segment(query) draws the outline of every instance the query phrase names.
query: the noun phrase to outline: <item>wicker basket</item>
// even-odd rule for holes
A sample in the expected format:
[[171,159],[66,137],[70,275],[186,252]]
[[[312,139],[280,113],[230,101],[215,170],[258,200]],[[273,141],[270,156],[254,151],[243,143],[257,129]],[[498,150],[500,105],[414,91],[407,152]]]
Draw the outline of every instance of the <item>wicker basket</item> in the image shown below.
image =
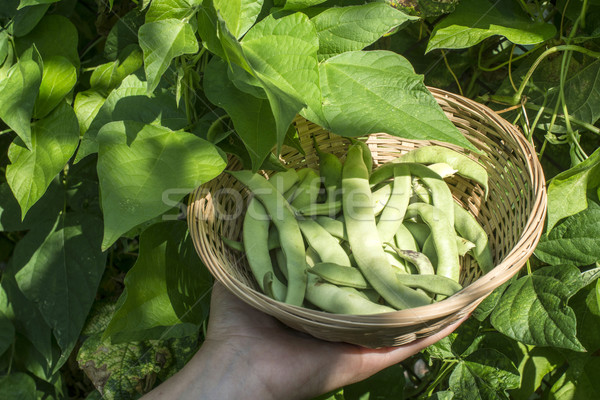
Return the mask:
[[[442,301],[422,307],[375,315],[339,315],[284,304],[269,298],[256,290],[257,285],[249,271],[244,255],[225,246],[220,235],[239,241],[248,191],[243,185],[225,173],[197,189],[191,196],[188,211],[188,225],[198,253],[215,278],[241,299],[295,329],[329,341],[341,341],[369,347],[397,346],[433,334],[475,309],[480,302],[496,288],[516,274],[531,255],[541,235],[546,212],[546,193],[543,173],[533,148],[517,129],[488,108],[463,97],[436,89],[430,89],[447,116],[474,146],[484,151],[483,155],[470,155],[487,169],[489,176],[489,198],[484,201],[482,188],[458,176],[448,181],[455,199],[474,215],[489,235],[496,268],[482,277],[471,257],[463,257],[461,281],[465,289]],[[323,150],[340,156],[344,155],[348,146],[348,140],[332,134],[320,127],[298,117],[295,122],[306,156],[293,149],[284,147],[281,157],[289,168],[318,167],[318,159],[311,142],[314,135]],[[433,142],[407,140],[382,133],[369,135],[366,141],[370,148],[376,165],[382,164],[410,150]],[[240,169],[238,162],[232,158],[228,169]],[[444,143],[434,143],[463,152],[460,148]]]

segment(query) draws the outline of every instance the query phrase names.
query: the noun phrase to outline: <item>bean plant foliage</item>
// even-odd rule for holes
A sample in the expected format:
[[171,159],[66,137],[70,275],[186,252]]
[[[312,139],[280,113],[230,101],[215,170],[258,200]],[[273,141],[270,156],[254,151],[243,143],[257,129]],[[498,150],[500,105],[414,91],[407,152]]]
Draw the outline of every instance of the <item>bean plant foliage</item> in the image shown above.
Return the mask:
[[435,139],[471,148],[440,108],[426,86],[442,88],[486,104],[518,127],[536,149],[548,180],[548,219],[536,252],[520,274],[491,294],[456,332],[413,357],[362,381],[320,397],[324,399],[600,399],[600,335],[600,125],[600,0],[2,0],[0,12],[0,398],[82,398],[133,399],[147,392],[183,367],[203,341],[209,310],[211,277],[196,254],[185,220],[185,204],[191,191],[219,175],[233,156],[249,169],[283,170],[278,154],[284,146],[301,149],[292,121],[298,114],[344,137],[358,137],[381,131],[409,139]]

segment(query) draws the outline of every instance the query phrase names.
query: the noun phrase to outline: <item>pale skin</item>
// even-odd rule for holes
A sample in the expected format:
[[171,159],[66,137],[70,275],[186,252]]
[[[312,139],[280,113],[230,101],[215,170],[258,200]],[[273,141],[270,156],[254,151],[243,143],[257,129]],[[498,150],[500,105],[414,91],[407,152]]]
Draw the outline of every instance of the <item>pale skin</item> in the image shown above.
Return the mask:
[[403,346],[389,348],[371,349],[344,343],[332,343],[316,339],[283,326],[279,321],[251,307],[231,294],[221,284],[214,285],[211,303],[211,314],[206,339],[197,353],[184,368],[168,380],[143,397],[144,400],[167,399],[234,399],[238,398],[261,399],[309,399],[343,386],[363,380],[383,369],[402,361],[448,335],[465,320],[467,316],[434,335]]

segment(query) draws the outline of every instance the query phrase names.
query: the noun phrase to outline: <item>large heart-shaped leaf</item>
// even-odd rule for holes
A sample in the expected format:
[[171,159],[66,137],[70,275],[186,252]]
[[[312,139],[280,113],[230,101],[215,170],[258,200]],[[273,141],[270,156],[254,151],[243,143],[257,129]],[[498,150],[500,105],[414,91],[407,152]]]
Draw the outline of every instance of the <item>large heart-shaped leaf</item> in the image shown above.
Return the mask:
[[415,74],[410,62],[398,54],[387,51],[369,51],[367,52],[347,52],[324,61],[320,66],[320,78],[323,100],[323,112],[325,120],[320,123],[338,135],[355,137],[377,132],[383,132],[410,139],[421,139],[438,140],[459,145],[471,149],[475,149],[448,119],[432,95],[423,83],[423,76]]
[[191,25],[183,21],[176,19],[167,19],[148,23],[141,26],[139,30],[139,42],[144,54],[144,63],[146,75],[148,83],[148,92],[151,93],[158,86],[160,79],[169,67],[172,60],[176,57],[186,54],[191,54],[196,53],[199,49],[198,43]]
[[11,398],[23,400],[35,400],[37,397],[35,380],[32,377],[25,373],[20,372],[17,372],[0,377],[0,398],[10,399]]
[[238,39],[245,34],[256,21],[257,18],[261,11],[264,1],[265,0],[213,0],[214,7],[219,13],[221,17],[225,22],[230,32]]
[[175,19],[182,20],[191,15],[195,10],[196,6],[202,3],[202,0],[152,0],[145,15],[145,19],[146,23],[170,19]]
[[41,119],[47,116],[65,97],[73,88],[77,81],[77,72],[75,67],[69,60],[62,56],[51,56],[44,63],[42,78],[38,96],[35,102],[34,115],[35,119]]
[[106,254],[102,253],[100,247],[102,231],[102,221],[90,214],[78,213],[65,213],[59,217],[50,231],[38,229],[33,230],[19,242],[12,259],[17,271],[15,277],[19,287],[25,296],[36,305],[47,324],[52,328],[57,342],[63,351],[60,363],[65,362],[76,342],[96,295],[97,288],[104,270]]
[[[93,119],[83,137],[75,161],[78,162],[85,157],[98,151],[98,145],[96,138],[98,132],[105,124],[115,121],[131,120],[151,124],[159,124],[174,130],[181,129],[187,125],[188,121],[183,107],[179,107],[169,91],[157,91],[147,96],[147,83],[141,80],[135,75],[131,75],[124,79],[121,85],[110,93]],[[89,107],[97,107],[101,100],[95,96]]]
[[555,25],[541,22],[533,22],[528,15],[524,14],[518,5],[508,0],[497,0],[493,2],[486,0],[461,0],[456,7],[455,11],[436,25],[431,35],[427,48],[428,52],[435,49],[444,48],[454,49],[474,46],[486,38],[496,35],[504,36],[513,43],[526,45],[540,43],[554,36],[556,32]]
[[126,77],[135,72],[143,65],[143,58],[142,53],[137,45],[131,45],[123,51],[117,60],[100,65],[95,69],[90,78],[90,85],[92,89],[97,91],[106,95],[115,88],[119,86]]
[[32,56],[35,52],[31,48],[28,56],[24,56],[14,65],[9,69],[6,77],[0,81],[0,118],[12,129],[16,132],[28,148],[31,148],[31,127],[30,125],[36,98],[38,94],[40,84],[42,77],[42,70],[40,66]]
[[536,257],[548,264],[554,265],[563,264],[569,264],[588,265],[600,260],[600,205],[592,199],[588,199],[588,208],[578,213],[567,218],[562,222],[555,226],[553,230],[546,235],[543,235],[535,251]]
[[218,58],[213,58],[206,68],[204,79],[204,87],[207,98],[214,104],[225,109],[232,121],[237,133],[243,141],[251,158],[253,170],[258,170],[277,141],[275,120],[268,100],[255,97],[240,90],[228,79],[227,64]]
[[574,167],[555,176],[550,182],[548,186],[548,219],[547,232],[550,232],[557,222],[563,218],[571,216],[588,208],[587,194],[588,190],[600,184],[600,149],[598,149],[586,160]]
[[77,92],[73,105],[73,107],[78,119],[80,130],[80,135],[84,135],[88,130],[92,122],[107,99],[101,94],[92,90]]
[[39,52],[44,62],[48,59],[55,56],[62,56],[69,60],[74,66],[79,67],[80,63],[78,48],[78,42],[79,34],[77,29],[73,23],[67,18],[61,15],[53,14],[44,16],[31,32],[26,35],[15,40],[15,47],[20,55],[34,44]]
[[[159,337],[163,339],[190,335],[197,331],[206,314],[210,290],[212,285],[210,275],[197,257],[191,240],[187,235],[187,225],[181,221],[166,221],[151,226],[141,233],[139,255],[135,265],[125,276],[125,290],[119,302],[120,305],[113,316],[103,336],[110,337],[112,342],[137,341]],[[181,299],[187,295],[178,291],[177,286],[181,289],[185,288],[198,297],[194,299]],[[181,274],[181,268],[191,272],[193,276],[189,282],[185,282],[186,276]],[[198,315],[196,307],[200,310],[200,319],[186,318],[186,313]],[[176,309],[175,304],[190,303],[189,309]],[[195,257],[191,260],[185,257],[191,249]],[[169,291],[169,285],[172,281],[177,283],[173,289]],[[181,323],[188,320],[193,323]]]
[[449,386],[456,398],[463,399],[500,399],[504,397],[500,395],[504,390],[518,387],[520,382],[520,376],[518,371],[510,359],[500,352],[493,349],[480,349],[471,354],[459,362],[452,373],[449,379]]
[[408,15],[384,3],[368,3],[360,6],[337,7],[329,8],[311,19],[316,28],[319,40],[319,48],[318,53],[320,60],[348,51],[360,50],[373,43],[390,30],[408,21],[419,19]]
[[214,145],[192,134],[181,131],[172,131],[166,127],[149,125],[132,121],[120,121],[107,124],[98,133],[99,152],[97,168],[101,191],[101,198],[104,217],[104,237],[101,248],[106,249],[111,245],[123,234],[137,225],[160,215],[171,208],[170,201],[178,201],[197,187],[218,175],[224,169],[226,164],[223,156]]
[[573,293],[568,286],[556,278],[537,273],[519,279],[509,287],[491,316],[492,325],[500,332],[514,339],[526,344],[541,346],[550,346],[569,349],[576,351],[586,351],[576,337],[576,318],[573,310],[565,304]]
[[79,126],[73,109],[68,104],[64,103],[57,108],[45,119],[37,121],[32,130],[32,150],[27,149],[20,139],[16,139],[9,148],[8,155],[11,164],[7,166],[6,171],[7,181],[19,203],[24,217],[29,209],[41,198],[54,178],[64,167],[76,150],[79,140]]

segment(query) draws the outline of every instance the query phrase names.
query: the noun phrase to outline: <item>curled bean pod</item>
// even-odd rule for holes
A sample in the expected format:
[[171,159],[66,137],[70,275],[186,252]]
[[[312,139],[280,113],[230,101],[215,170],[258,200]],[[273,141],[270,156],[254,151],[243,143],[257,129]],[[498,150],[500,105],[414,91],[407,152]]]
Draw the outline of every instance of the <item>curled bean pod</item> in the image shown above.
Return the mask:
[[374,289],[378,291],[387,302],[397,309],[402,309],[416,307],[430,303],[430,299],[414,290],[400,284],[396,284],[396,274],[394,268],[389,264],[378,235],[375,219],[373,214],[371,193],[368,170],[363,161],[361,147],[353,145],[349,148],[343,170],[342,186],[343,190],[343,213],[347,228],[348,238],[355,260],[364,276]]
[[419,216],[429,226],[438,259],[436,274],[445,276],[458,282],[460,277],[460,266],[457,246],[455,237],[456,235],[453,225],[448,221],[446,210],[441,210],[431,205],[424,203],[413,203],[408,206],[406,217],[410,219]]
[[[264,206],[254,197],[249,204],[244,219],[242,231],[245,254],[252,272],[261,289],[265,292],[264,281],[264,277],[269,273],[273,274],[273,268],[267,244],[268,238],[270,219]],[[274,277],[271,285],[272,289],[273,298],[280,301],[285,301],[287,289],[284,284]]]
[[[243,170],[241,171],[228,171],[231,175],[249,188],[263,205],[276,227],[279,234],[281,246],[286,258],[286,266],[289,279],[285,303],[301,306],[305,295],[307,278],[304,242],[300,229],[290,206],[280,193],[273,189],[273,187],[265,178],[258,174]],[[256,238],[249,238],[250,242],[258,241]],[[265,247],[268,239],[268,233],[265,242]]]
[[404,250],[397,247],[391,243],[385,243],[388,245],[397,253],[399,257],[410,262],[417,267],[419,274],[428,275],[434,275],[435,271],[431,261],[424,253],[419,252],[411,250]]
[[474,248],[470,251],[473,257],[478,264],[484,274],[490,272],[494,267],[494,263],[492,253],[490,248],[487,234],[481,226],[469,212],[456,203],[454,205],[456,217],[454,226],[458,234],[474,244]]
[[316,264],[309,270],[309,274],[314,274],[326,281],[341,286],[346,286],[361,289],[365,289],[370,287],[361,272],[355,267],[342,266],[334,263],[321,262]]

